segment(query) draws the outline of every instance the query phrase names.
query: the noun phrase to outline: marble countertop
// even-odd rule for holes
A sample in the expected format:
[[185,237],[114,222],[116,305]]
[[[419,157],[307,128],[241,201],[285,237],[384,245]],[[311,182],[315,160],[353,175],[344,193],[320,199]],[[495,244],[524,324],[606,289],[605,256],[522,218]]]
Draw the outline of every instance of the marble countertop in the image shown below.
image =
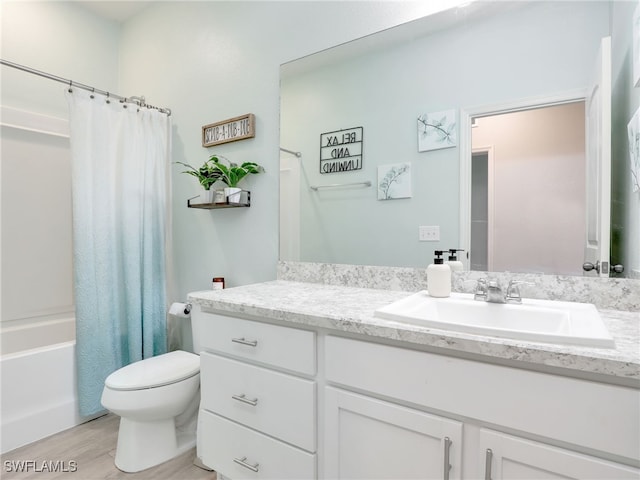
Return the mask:
[[191,293],[188,297],[189,301],[217,311],[289,323],[293,326],[317,327],[336,332],[345,332],[429,347],[455,354],[465,354],[516,363],[526,368],[552,367],[563,370],[568,374],[600,374],[640,388],[640,313],[611,310],[599,310],[616,344],[615,349],[558,345],[460,333],[401,323],[374,317],[374,310],[412,294],[412,292],[393,291],[278,280],[222,290],[211,290]]

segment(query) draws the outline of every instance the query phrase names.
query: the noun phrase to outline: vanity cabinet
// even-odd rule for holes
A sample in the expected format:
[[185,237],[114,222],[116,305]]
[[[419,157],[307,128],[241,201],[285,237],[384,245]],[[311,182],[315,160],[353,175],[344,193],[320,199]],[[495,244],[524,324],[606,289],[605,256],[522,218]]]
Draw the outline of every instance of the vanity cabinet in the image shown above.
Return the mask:
[[[391,471],[382,468],[377,478],[484,478],[488,479],[543,478],[640,479],[640,469],[618,463],[610,458],[625,458],[631,463],[638,462],[640,453],[640,392],[634,389],[541,373],[328,335],[325,340],[325,375],[329,386],[325,387],[325,467],[327,478],[371,478],[369,466],[357,471],[358,466],[387,455],[400,463],[390,466]],[[445,436],[452,440],[448,454],[450,469],[447,476],[441,443]],[[424,451],[424,463],[414,461],[411,451]],[[361,442],[372,447],[359,449],[344,444]],[[421,421],[428,421],[431,430],[420,429]],[[431,447],[427,447],[424,435],[431,436]],[[414,420],[400,422],[403,416]],[[387,438],[369,438],[377,434]],[[402,469],[400,477],[394,469]],[[420,410],[439,413],[434,415]]]
[[316,384],[313,378],[316,368],[316,340],[314,332],[306,331],[202,312],[195,310],[197,334],[202,343],[201,360],[201,400],[198,435],[198,453],[204,464],[230,479],[244,478],[265,479],[312,479],[316,477]]
[[369,337],[348,338],[334,334],[332,330],[297,328],[205,312],[195,304],[191,320],[201,344],[201,404],[198,435],[198,454],[204,464],[218,471],[220,478],[239,479],[371,479],[464,479],[567,478],[640,480],[640,390],[631,388],[489,363],[369,341]]

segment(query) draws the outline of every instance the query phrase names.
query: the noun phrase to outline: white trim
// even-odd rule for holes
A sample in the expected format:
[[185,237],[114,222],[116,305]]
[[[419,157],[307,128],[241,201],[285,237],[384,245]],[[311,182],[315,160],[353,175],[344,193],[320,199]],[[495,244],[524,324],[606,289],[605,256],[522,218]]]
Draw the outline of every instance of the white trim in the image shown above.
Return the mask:
[[[459,157],[460,171],[460,218],[459,229],[460,235],[459,244],[466,252],[470,252],[471,182],[471,158],[472,152],[471,121],[472,117],[479,117],[526,110],[543,107],[585,101],[588,92],[586,88],[568,91],[550,95],[544,95],[524,98],[507,102],[460,108],[460,115]],[[467,256],[460,257],[468,271],[469,263]]]
[[49,116],[10,107],[0,106],[0,125],[41,134],[63,137],[69,139],[69,123],[67,119]]

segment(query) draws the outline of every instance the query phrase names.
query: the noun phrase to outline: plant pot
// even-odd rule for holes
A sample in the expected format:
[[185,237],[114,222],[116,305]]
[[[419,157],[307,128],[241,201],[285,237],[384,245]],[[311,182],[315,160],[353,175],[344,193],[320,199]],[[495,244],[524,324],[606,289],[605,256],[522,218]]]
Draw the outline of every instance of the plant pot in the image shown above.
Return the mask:
[[199,203],[208,204],[213,203],[214,201],[214,197],[215,191],[212,189],[208,189],[210,190],[205,190],[200,194],[200,198],[201,202]]
[[227,198],[227,203],[240,203],[241,201],[241,197],[242,189],[240,188],[232,187],[228,187],[224,189],[226,199]]
[[224,190],[220,189],[216,190],[215,189],[214,198],[214,203],[217,204],[225,204],[226,202],[226,196]]

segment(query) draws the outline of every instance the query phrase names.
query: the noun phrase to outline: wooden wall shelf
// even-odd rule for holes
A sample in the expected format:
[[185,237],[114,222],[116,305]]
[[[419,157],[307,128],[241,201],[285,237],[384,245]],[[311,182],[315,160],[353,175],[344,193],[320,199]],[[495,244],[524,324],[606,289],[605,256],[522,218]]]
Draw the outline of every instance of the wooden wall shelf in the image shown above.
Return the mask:
[[250,191],[244,191],[243,189],[240,203],[232,203],[228,202],[222,203],[202,203],[194,202],[194,199],[200,198],[198,196],[187,199],[187,204],[188,208],[209,209],[218,209],[233,208],[250,207],[251,193]]

